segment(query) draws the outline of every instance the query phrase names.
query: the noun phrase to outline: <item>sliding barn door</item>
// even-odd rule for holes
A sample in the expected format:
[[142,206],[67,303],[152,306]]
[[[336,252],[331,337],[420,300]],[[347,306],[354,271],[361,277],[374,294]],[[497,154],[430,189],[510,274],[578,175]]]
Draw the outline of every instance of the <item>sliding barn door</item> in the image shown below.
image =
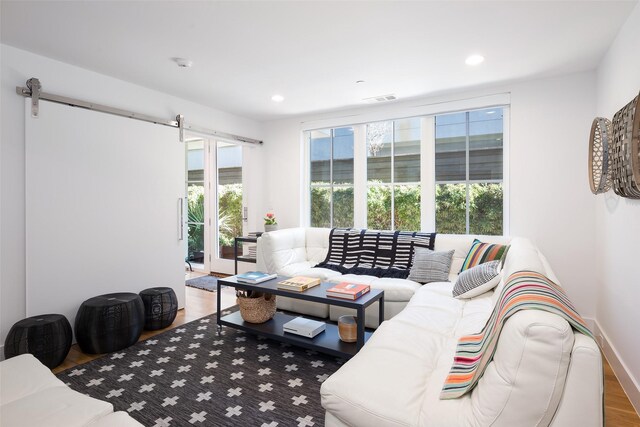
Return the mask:
[[48,313],[63,313],[73,324],[78,307],[84,300],[97,295],[114,292],[138,292],[148,287],[159,286],[173,287],[178,297],[180,307],[184,307],[184,243],[180,220],[180,201],[184,196],[184,145],[178,141],[178,129],[53,103],[42,101],[38,119],[30,117],[30,99],[26,101],[26,288],[27,316]]

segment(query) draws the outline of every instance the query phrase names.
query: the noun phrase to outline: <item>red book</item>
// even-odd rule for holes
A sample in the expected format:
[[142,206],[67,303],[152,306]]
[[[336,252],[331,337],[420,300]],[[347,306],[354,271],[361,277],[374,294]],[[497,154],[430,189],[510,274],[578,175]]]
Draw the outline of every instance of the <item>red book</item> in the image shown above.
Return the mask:
[[342,282],[331,288],[326,291],[327,296],[330,297],[346,299],[353,300],[357,299],[363,295],[370,291],[370,286],[368,285],[345,282]]

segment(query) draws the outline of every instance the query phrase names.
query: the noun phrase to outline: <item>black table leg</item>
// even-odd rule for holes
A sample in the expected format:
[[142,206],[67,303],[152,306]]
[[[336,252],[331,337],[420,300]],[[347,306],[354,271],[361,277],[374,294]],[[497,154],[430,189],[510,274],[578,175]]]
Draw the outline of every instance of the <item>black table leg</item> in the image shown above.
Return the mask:
[[381,324],[384,320],[384,294],[382,294],[382,295],[378,302],[379,304],[379,322],[378,326],[382,325]]
[[238,272],[238,244],[237,239],[234,239],[234,257],[235,273],[237,276]]
[[222,313],[221,304],[221,284],[219,280],[217,282],[217,290],[216,294],[217,302],[217,316],[216,314],[217,322],[217,332],[219,335],[222,329],[221,320],[221,311]]
[[365,342],[365,308],[360,306],[357,310],[357,349],[358,351],[364,346]]

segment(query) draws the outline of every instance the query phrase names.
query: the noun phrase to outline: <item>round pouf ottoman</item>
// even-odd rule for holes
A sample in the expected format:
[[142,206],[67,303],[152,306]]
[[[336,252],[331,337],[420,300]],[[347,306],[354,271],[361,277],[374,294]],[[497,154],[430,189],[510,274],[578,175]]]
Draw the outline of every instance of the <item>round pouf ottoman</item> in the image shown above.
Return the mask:
[[177,297],[173,289],[168,287],[155,287],[143,290],[139,294],[144,304],[145,314],[144,329],[149,330],[156,330],[165,328],[173,323],[176,317],[178,309],[178,304]]
[[142,332],[144,324],[144,306],[140,297],[134,293],[112,293],[91,298],[82,303],[78,311],[75,321],[75,328],[76,340],[83,352],[92,354],[113,352],[130,346],[136,343]]
[[6,338],[4,346],[4,353],[6,359],[25,353],[33,354],[41,363],[52,369],[61,364],[66,357],[70,349],[72,341],[72,332],[70,323],[65,316],[58,314],[48,314],[26,318],[13,325]]

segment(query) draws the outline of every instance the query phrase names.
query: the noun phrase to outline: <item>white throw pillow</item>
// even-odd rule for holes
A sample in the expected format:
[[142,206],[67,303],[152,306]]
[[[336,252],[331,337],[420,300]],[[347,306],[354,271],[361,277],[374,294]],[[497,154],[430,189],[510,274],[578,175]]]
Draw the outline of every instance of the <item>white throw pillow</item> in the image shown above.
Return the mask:
[[500,273],[501,267],[501,261],[491,261],[477,265],[460,273],[454,286],[452,293],[455,298],[464,299],[472,298],[482,294],[494,288],[499,284],[502,277]]

